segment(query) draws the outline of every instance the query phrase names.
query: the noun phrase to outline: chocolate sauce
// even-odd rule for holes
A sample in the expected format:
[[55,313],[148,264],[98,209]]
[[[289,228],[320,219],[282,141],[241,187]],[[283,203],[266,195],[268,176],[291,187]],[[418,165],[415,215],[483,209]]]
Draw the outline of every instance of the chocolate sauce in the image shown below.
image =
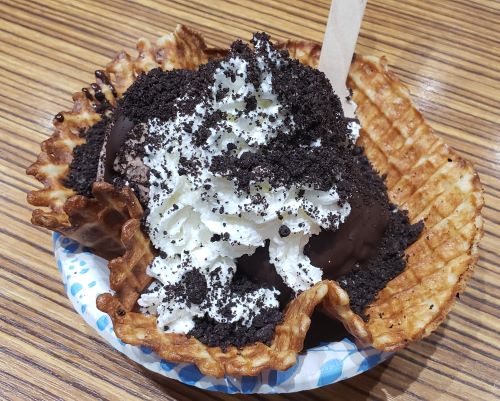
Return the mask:
[[102,102],[106,100],[105,96],[102,91],[100,86],[98,84],[94,83],[92,83],[91,86],[94,92],[94,96],[98,101]]
[[95,73],[96,78],[100,79],[101,81],[107,85],[111,84],[108,78],[103,70],[96,70]]
[[93,101],[94,99],[92,95],[88,89],[86,88],[82,88],[82,90],[81,90],[85,95],[88,100]]
[[113,121],[105,146],[104,181],[111,182],[113,174],[113,165],[117,154],[127,138],[127,134],[134,128],[134,123],[121,113],[118,112],[117,116]]
[[386,207],[375,202],[371,205],[364,205],[354,200],[351,202],[351,212],[338,230],[325,230],[318,234],[311,237],[304,250],[304,254],[308,256],[314,266],[320,267],[323,271],[323,278],[334,280],[350,272],[357,266],[375,256],[384,233],[389,221],[389,212]]
[[113,95],[116,99],[117,95],[117,93],[114,87],[107,76],[103,70],[96,70],[95,73],[96,78],[102,81],[102,82],[110,87]]

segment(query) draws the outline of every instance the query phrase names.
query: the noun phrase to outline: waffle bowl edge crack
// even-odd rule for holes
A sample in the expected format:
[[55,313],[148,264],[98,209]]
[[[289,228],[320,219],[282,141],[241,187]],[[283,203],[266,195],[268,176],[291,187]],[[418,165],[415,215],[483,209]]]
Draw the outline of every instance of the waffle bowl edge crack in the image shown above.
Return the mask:
[[[158,39],[156,47],[143,38],[137,44],[139,55],[134,59],[122,51],[106,68],[105,73],[96,73],[98,84],[74,95],[74,111],[56,115],[54,135],[43,143],[39,159],[26,171],[43,183],[45,188],[27,195],[32,205],[50,207],[50,211],[34,210],[32,223],[57,231],[76,240],[109,258],[110,286],[116,295],[104,294],[97,298],[97,307],[111,316],[116,336],[126,343],[151,347],[164,359],[175,362],[192,362],[205,374],[216,377],[225,375],[255,375],[265,369],[285,370],[294,364],[310,324],[310,316],[318,304],[329,315],[341,321],[352,335],[362,342],[384,351],[394,351],[431,333],[443,320],[453,304],[456,294],[463,291],[478,256],[478,243],[482,234],[482,191],[479,179],[471,164],[460,157],[437,137],[412,103],[408,91],[388,69],[385,58],[355,56],[348,79],[362,128],[359,142],[377,171],[385,175],[390,200],[408,211],[411,223],[424,219],[425,227],[419,239],[406,250],[407,265],[404,271],[387,285],[367,308],[367,322],[350,310],[348,294],[334,281],[324,280],[298,296],[286,307],[284,321],[276,327],[272,345],[257,343],[241,348],[230,347],[224,352],[218,347],[208,347],[193,337],[157,331],[155,318],[132,311],[137,299],[152,280],[145,272],[153,257],[150,242],[141,231],[140,221],[143,211],[132,189],[117,190],[109,184],[98,182],[93,185],[93,199],[78,195],[64,186],[73,148],[84,141],[78,131],[100,120],[94,106],[113,105],[117,96],[121,96],[139,73],[159,66],[164,69],[193,68],[209,59],[224,56],[225,50],[207,48],[202,38],[188,28],[179,26],[174,33]],[[308,42],[288,41],[277,45],[305,64],[317,67],[321,45]]]

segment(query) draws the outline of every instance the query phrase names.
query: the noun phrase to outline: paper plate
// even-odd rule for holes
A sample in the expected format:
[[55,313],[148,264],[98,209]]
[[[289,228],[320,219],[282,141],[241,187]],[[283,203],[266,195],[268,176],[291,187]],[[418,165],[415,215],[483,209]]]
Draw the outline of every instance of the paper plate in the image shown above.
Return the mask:
[[298,363],[286,371],[267,370],[255,377],[226,377],[222,379],[216,379],[202,374],[195,365],[171,363],[162,359],[147,347],[132,346],[124,343],[117,338],[113,330],[110,318],[96,308],[95,302],[98,295],[109,291],[109,275],[105,260],[93,254],[86,248],[74,241],[55,233],[53,237],[54,251],[58,268],[62,276],[66,292],[77,312],[113,347],[144,367],[159,374],[202,389],[231,393],[287,393],[317,388],[346,379],[366,371],[393,355],[369,348],[359,346],[348,338],[338,342],[327,343],[310,349],[298,356]]

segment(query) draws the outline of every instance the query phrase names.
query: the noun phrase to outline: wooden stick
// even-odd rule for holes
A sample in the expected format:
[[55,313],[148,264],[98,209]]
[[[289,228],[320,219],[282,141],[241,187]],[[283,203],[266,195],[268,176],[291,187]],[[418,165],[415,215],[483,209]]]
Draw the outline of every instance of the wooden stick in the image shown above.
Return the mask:
[[324,72],[327,77],[330,81],[335,92],[341,99],[344,110],[344,114],[348,117],[354,117],[354,107],[345,100],[349,93],[346,87],[346,82],[351,62],[354,52],[367,0],[333,0],[324,37],[320,59],[319,69]]

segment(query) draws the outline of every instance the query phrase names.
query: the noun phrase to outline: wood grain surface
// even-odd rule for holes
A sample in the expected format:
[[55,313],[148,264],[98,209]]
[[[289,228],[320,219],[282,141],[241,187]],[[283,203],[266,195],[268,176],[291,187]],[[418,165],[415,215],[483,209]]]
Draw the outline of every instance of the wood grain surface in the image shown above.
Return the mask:
[[254,31],[265,30],[277,39],[294,38],[322,41],[330,0],[281,1],[247,0],[104,1],[2,0],[0,4],[0,301],[0,399],[5,400],[136,400],[321,400],[493,400],[499,398],[500,342],[499,333],[500,257],[500,2],[496,0],[369,0],[357,51],[365,54],[386,55],[393,69],[409,87],[417,104],[440,135],[477,166],[485,191],[485,236],[481,244],[481,257],[469,286],[444,324],[428,338],[398,353],[389,361],[364,374],[328,387],[292,395],[260,396],[233,396],[205,392],[176,382],[155,377],[108,346],[73,310],[66,296],[53,259],[49,232],[29,224],[31,209],[25,201],[26,192],[38,185],[23,172],[39,152],[39,143],[51,133],[51,120],[56,113],[71,107],[71,94],[93,80],[93,70],[105,65],[119,49],[132,49],[137,38],[143,36],[153,39],[173,29],[177,23],[185,23],[202,32],[210,45],[227,45],[236,37],[248,39]]

